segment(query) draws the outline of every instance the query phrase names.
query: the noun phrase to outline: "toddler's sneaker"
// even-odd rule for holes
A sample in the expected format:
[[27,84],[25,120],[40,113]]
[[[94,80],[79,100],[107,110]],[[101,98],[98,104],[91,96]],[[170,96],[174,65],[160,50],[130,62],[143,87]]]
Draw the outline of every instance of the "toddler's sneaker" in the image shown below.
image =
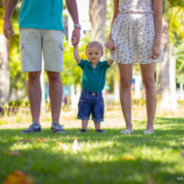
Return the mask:
[[55,133],[59,132],[60,133],[66,133],[66,132],[59,123],[54,123],[56,124],[52,124],[51,129],[52,132]]
[[99,133],[104,133],[106,131],[102,129],[96,129],[98,130],[94,130]]
[[23,130],[22,133],[31,133],[40,132],[41,131],[41,127],[40,124],[37,124],[33,122],[28,129]]
[[77,132],[79,133],[84,133],[88,131],[86,129],[82,129]]

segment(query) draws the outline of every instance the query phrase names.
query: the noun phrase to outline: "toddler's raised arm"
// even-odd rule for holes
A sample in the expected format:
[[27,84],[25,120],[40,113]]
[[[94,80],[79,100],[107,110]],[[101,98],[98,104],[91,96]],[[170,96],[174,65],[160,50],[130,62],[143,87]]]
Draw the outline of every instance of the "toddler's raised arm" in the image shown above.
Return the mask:
[[75,38],[72,43],[74,47],[74,51],[73,49],[74,53],[74,56],[77,63],[78,65],[80,63],[81,59],[79,55],[78,49],[78,45],[75,46]]

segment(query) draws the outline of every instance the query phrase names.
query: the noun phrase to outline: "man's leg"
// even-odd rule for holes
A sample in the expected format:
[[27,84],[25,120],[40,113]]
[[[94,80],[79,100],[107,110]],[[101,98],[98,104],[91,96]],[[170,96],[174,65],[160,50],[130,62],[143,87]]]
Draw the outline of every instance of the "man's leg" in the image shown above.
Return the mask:
[[60,112],[61,106],[63,90],[63,87],[61,82],[60,73],[58,72],[53,72],[47,71],[48,76],[49,80],[49,94],[51,106],[52,120],[52,124],[60,122],[59,121]]
[[39,124],[40,111],[41,97],[42,93],[41,95],[40,77],[40,73],[42,72],[38,71],[40,72],[29,72],[28,75],[28,81],[27,88],[30,105],[30,108],[33,122],[37,124]]
[[32,133],[41,131],[41,127],[39,121],[40,113],[41,95],[40,77],[40,73],[42,72],[38,71],[40,72],[29,72],[28,75],[28,81],[27,86],[28,96],[30,104],[30,108],[32,117],[33,124],[27,129],[23,130],[22,133]]

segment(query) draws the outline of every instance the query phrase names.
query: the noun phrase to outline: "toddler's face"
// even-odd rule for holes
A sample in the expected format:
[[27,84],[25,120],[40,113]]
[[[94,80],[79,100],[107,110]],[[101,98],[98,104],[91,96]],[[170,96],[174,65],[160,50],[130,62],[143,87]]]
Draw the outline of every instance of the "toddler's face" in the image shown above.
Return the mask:
[[92,47],[88,47],[86,53],[88,60],[92,63],[90,64],[98,63],[99,62],[101,57],[102,57],[102,53],[101,49],[96,46],[90,46]]

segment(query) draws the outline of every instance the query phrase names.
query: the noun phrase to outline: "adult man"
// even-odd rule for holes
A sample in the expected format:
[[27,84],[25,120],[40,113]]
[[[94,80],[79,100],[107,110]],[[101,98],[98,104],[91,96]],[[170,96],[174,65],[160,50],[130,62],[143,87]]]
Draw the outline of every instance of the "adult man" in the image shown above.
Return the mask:
[[[22,2],[21,9],[19,15],[20,41],[20,45],[21,61],[22,71],[28,72],[28,82],[27,87],[33,124],[27,129],[22,131],[24,133],[31,133],[41,131],[41,127],[39,121],[40,114],[41,94],[40,80],[42,51],[45,63],[45,69],[47,73],[49,81],[49,93],[51,105],[52,120],[52,124],[51,128],[52,132],[58,132],[63,133],[65,132],[62,127],[59,123],[59,119],[62,97],[62,85],[60,77],[60,72],[63,71],[63,53],[64,49],[63,42],[64,33],[63,32],[64,29],[62,19],[63,0],[23,0]],[[80,27],[78,17],[78,13],[76,0],[66,0],[67,7],[70,14],[73,20],[74,24],[74,29],[72,35],[72,39],[77,39],[77,45],[80,38]],[[10,37],[13,33],[13,31],[10,19],[18,0],[8,0],[6,12],[4,20],[4,34],[8,40]]]

